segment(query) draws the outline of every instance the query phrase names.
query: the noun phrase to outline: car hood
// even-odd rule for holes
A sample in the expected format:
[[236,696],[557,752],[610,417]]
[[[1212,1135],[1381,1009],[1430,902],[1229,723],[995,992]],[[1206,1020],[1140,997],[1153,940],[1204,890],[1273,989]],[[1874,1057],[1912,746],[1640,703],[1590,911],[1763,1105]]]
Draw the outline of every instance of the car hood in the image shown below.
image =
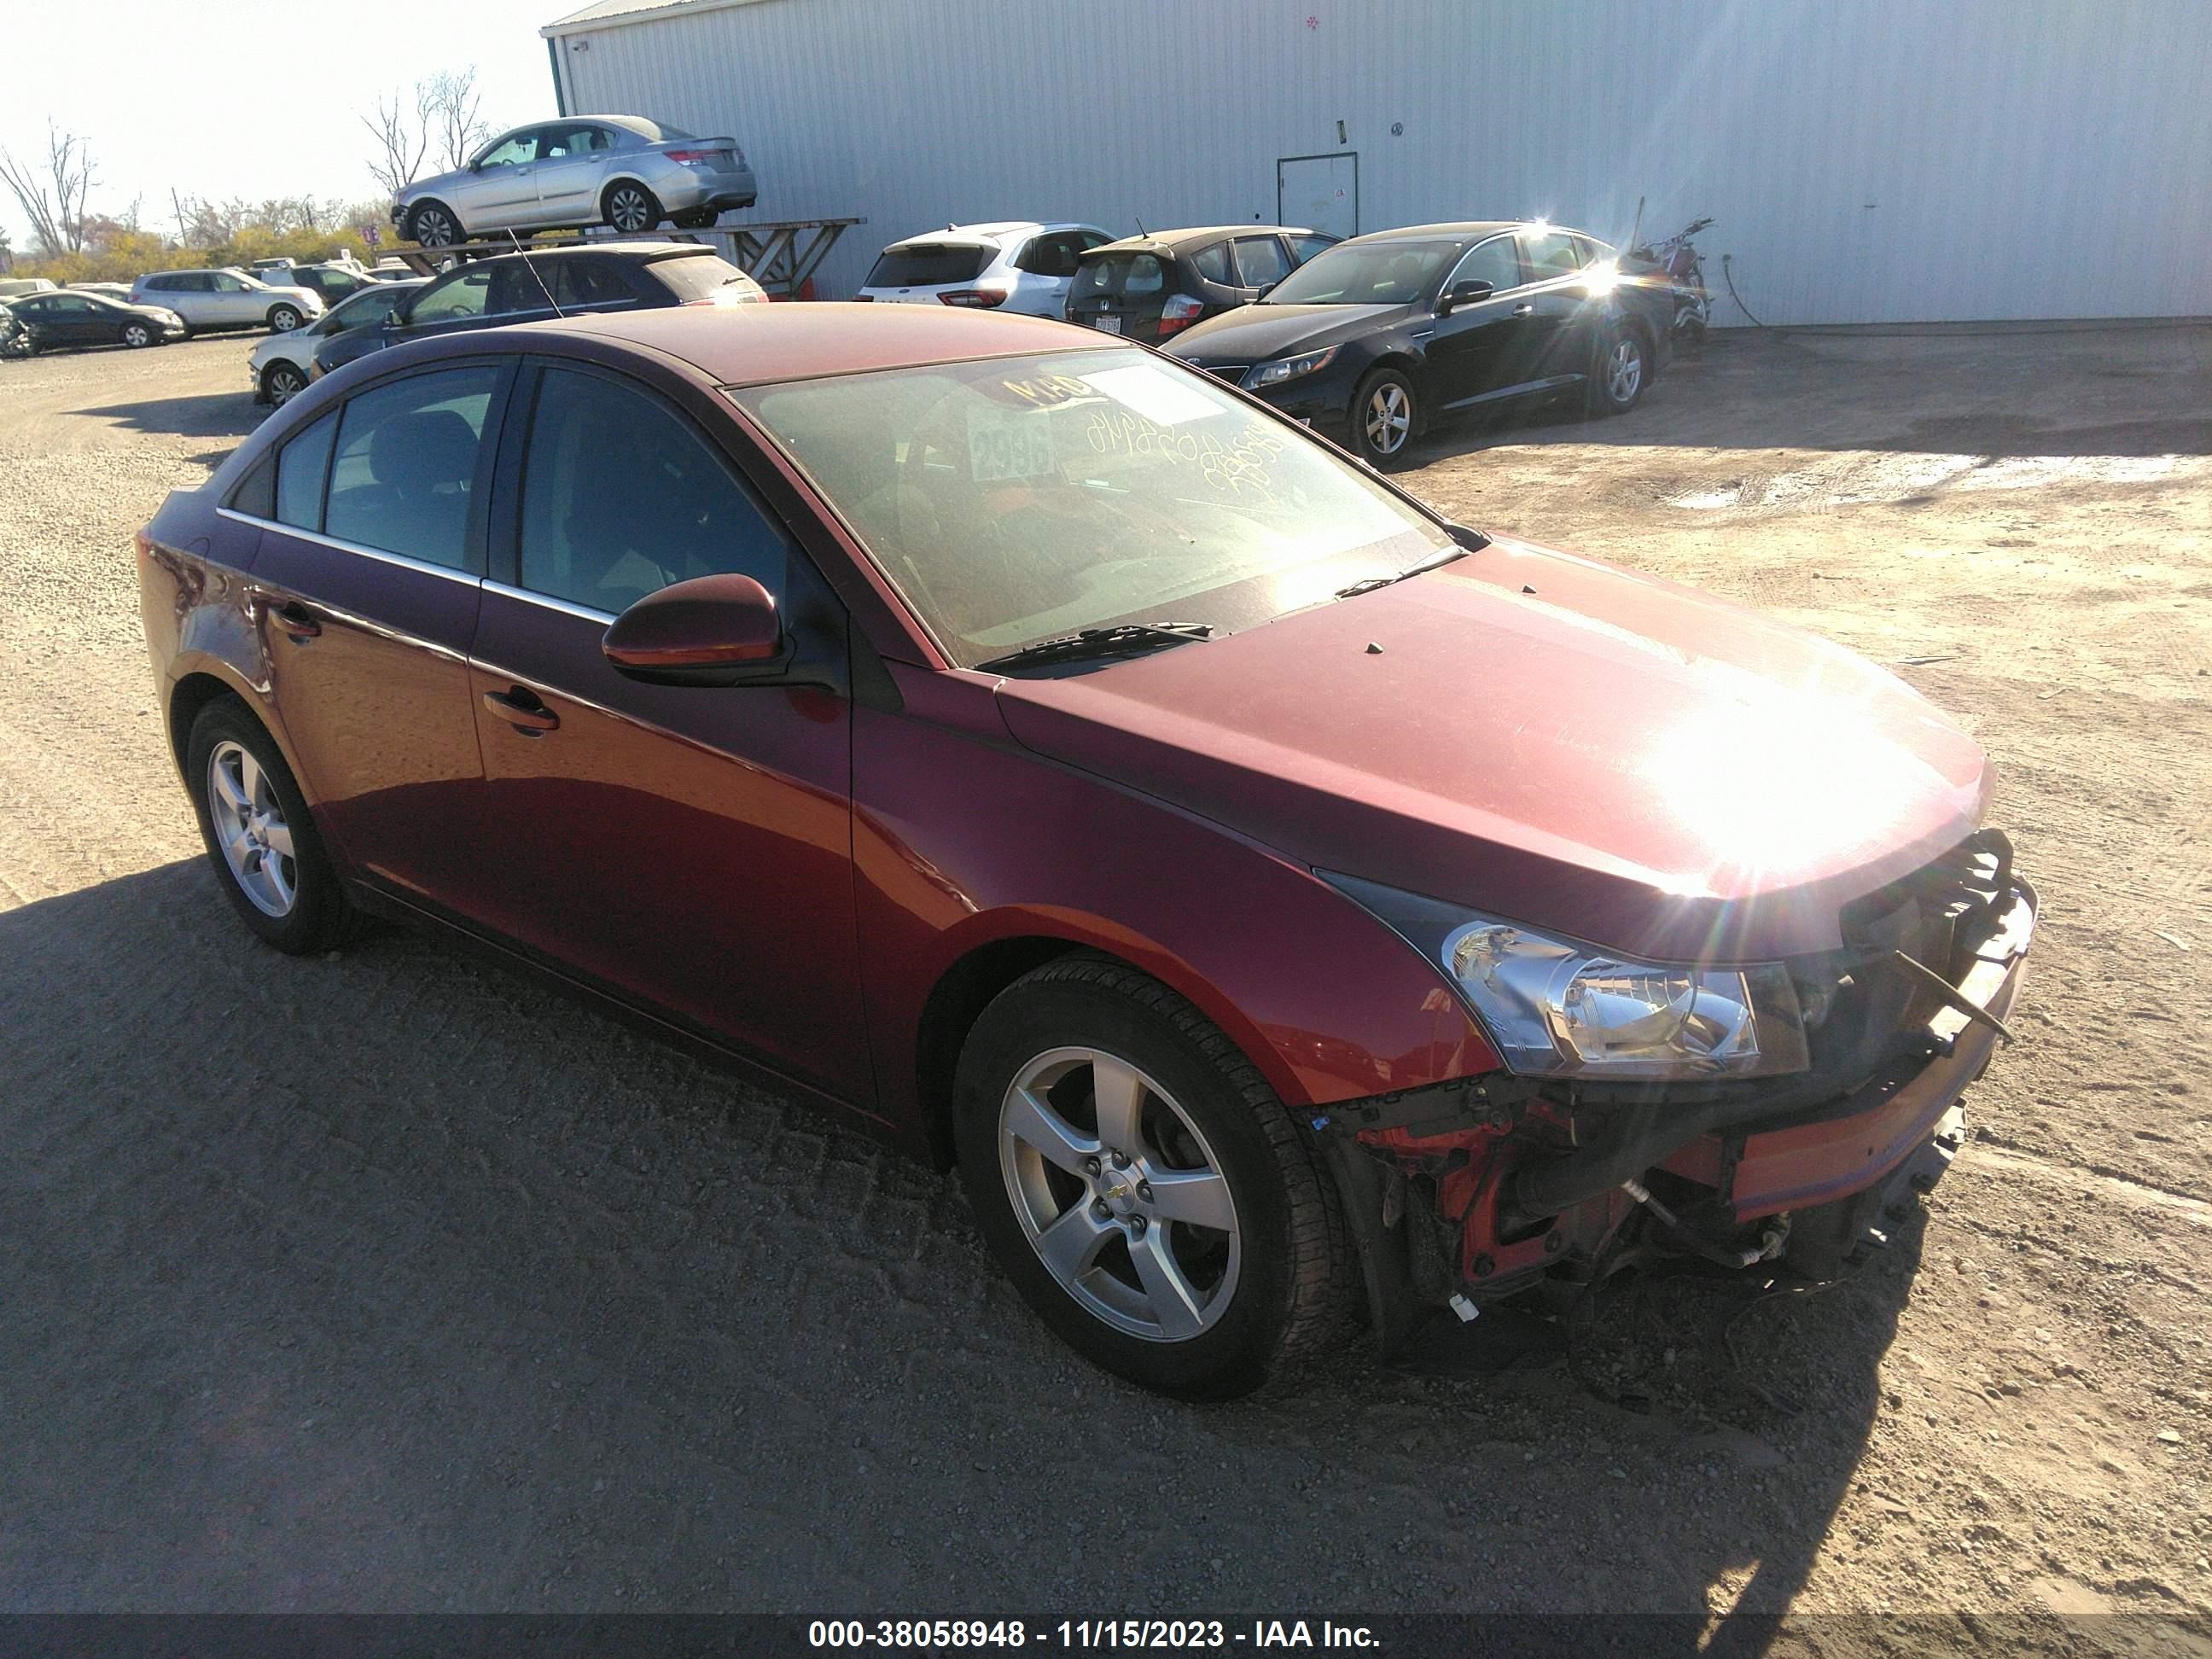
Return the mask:
[[1066,677],[1003,681],[998,701],[1014,739],[1043,756],[1121,782],[1229,827],[1306,865],[1412,890],[1626,952],[1674,960],[1762,960],[1837,947],[1840,905],[1920,866],[1973,831],[1987,803],[1992,776],[1974,740],[1907,685],[1840,646],[1707,595],[1526,543],[1502,540],[1437,571],[1243,633]]
[[1304,350],[1316,349],[1407,320],[1416,310],[1411,306],[1282,305],[1256,304],[1243,306],[1201,322],[1174,340],[1167,348],[1171,355],[1200,365],[1221,362],[1261,362]]

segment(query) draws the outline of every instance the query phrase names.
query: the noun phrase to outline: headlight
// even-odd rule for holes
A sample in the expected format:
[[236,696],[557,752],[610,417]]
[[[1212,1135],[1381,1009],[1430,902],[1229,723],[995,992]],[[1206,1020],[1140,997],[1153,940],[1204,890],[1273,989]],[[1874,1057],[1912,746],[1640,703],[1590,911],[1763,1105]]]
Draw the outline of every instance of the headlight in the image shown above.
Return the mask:
[[1260,364],[1248,372],[1243,382],[1244,389],[1255,390],[1316,372],[1328,364],[1337,353],[1338,348],[1333,346],[1323,350]]
[[1524,1074],[1610,1079],[1712,1079],[1766,1076],[1804,1071],[1809,1063],[1796,991],[1781,963],[1724,966],[1658,963],[1636,960],[1347,876],[1325,878],[1414,945],[1457,985],[1512,1071]]

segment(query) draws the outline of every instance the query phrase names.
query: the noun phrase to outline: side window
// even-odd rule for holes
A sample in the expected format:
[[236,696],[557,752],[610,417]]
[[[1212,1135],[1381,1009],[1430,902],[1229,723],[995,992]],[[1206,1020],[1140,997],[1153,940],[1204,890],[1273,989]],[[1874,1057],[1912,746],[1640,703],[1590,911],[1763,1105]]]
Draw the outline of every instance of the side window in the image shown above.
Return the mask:
[[229,271],[213,273],[210,280],[210,284],[216,291],[228,293],[240,293],[247,291],[248,284],[242,279]]
[[1297,263],[1302,264],[1328,247],[1334,246],[1336,239],[1316,234],[1291,235],[1287,240],[1292,257]]
[[1580,268],[1572,237],[1561,232],[1524,236],[1522,241],[1531,283],[1541,283],[1574,275]]
[[1522,282],[1515,239],[1510,234],[1492,239],[1468,251],[1446,281],[1445,291],[1464,282],[1482,281],[1490,283],[1493,292],[1501,292],[1521,286]]
[[172,290],[177,284],[175,278],[166,275],[158,275],[144,278],[141,285],[146,291],[161,292]]
[[562,307],[605,307],[634,303],[637,297],[617,271],[599,259],[571,258],[554,262],[556,268],[551,283],[553,295]]
[[252,467],[233,491],[224,505],[234,511],[263,520],[274,517],[276,456],[265,453]]
[[600,611],[617,613],[662,586],[708,574],[751,574],[780,599],[785,590],[787,552],[784,537],[725,465],[683,422],[652,398],[598,375],[550,368],[544,373],[530,431],[520,501],[520,581],[525,588]]
[[485,167],[532,162],[538,158],[539,137],[538,130],[530,129],[511,135],[481,156],[479,164]]
[[543,312],[550,310],[549,289],[560,280],[556,274],[518,262],[490,265],[490,280],[487,298],[483,308],[486,315],[505,315],[525,312]]
[[493,267],[481,265],[462,269],[422,292],[407,319],[412,325],[472,318],[484,314]]
[[1263,288],[1279,281],[1291,269],[1280,244],[1273,235],[1243,238],[1235,243],[1235,254],[1242,287]]
[[1053,233],[1036,237],[1015,261],[1018,269],[1050,277],[1073,276],[1076,271],[1080,252],[1091,246],[1099,245],[1080,233]]
[[1224,285],[1235,285],[1237,279],[1231,271],[1227,243],[1216,243],[1202,249],[1190,258],[1190,263],[1200,276],[1207,281]]
[[216,289],[215,273],[206,272],[185,273],[173,279],[173,286],[180,290],[189,292],[211,292]]
[[274,515],[278,522],[313,532],[321,529],[324,488],[332,445],[337,428],[337,413],[334,411],[320,418],[285,443],[278,455]]
[[332,537],[453,569],[469,568],[468,526],[483,431],[500,371],[489,364],[411,375],[374,386],[352,398],[343,410],[325,519],[325,532]]

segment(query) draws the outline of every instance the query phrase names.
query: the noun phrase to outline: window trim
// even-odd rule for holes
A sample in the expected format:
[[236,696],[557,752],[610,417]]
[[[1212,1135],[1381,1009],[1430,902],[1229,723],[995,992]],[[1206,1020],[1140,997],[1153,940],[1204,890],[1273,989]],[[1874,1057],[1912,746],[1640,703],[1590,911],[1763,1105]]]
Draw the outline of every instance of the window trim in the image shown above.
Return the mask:
[[1271,285],[1247,281],[1237,251],[1247,242],[1266,240],[1273,243],[1281,268],[1272,282],[1279,283],[1298,268],[1300,262],[1292,258],[1284,237],[1274,231],[1256,231],[1232,236],[1229,240],[1232,267],[1238,279],[1232,286],[1247,290],[1263,289]]
[[1509,230],[1486,237],[1470,246],[1455,263],[1438,290],[1438,297],[1449,292],[1460,279],[1460,273],[1468,261],[1480,251],[1495,242],[1504,240],[1512,244],[1516,270],[1522,280],[1508,288],[1493,289],[1492,297],[1513,293],[1534,285],[1528,281],[1528,268],[1519,244],[1517,231]]

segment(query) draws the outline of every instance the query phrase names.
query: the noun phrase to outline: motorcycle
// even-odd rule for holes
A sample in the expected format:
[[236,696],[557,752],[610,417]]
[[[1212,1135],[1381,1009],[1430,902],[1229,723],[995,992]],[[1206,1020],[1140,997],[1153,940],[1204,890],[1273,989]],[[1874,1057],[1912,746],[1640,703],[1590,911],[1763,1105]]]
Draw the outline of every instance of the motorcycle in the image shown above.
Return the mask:
[[1631,247],[1626,262],[1650,274],[1663,276],[1672,289],[1676,303],[1671,332],[1675,339],[1694,344],[1702,343],[1710,325],[1711,301],[1703,274],[1701,259],[1691,239],[1715,222],[1710,218],[1700,218],[1664,241]]

